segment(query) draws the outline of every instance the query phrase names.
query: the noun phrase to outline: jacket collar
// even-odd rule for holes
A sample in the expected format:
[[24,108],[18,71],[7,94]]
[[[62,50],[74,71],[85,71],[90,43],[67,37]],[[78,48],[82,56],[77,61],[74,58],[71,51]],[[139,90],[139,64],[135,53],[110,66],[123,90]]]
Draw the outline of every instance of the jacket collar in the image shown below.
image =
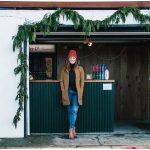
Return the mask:
[[[74,71],[76,71],[79,67],[79,65],[78,65],[74,67]],[[65,71],[69,73],[69,71],[65,68],[67,67],[64,67]]]

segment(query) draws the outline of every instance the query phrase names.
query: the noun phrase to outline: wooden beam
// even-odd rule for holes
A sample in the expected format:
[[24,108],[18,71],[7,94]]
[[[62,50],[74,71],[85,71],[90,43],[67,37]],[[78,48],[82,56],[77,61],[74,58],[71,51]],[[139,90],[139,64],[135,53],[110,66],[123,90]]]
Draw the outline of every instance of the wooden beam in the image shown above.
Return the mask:
[[115,2],[110,1],[112,2],[44,2],[26,1],[0,1],[0,7],[7,7],[12,8],[10,7],[21,8],[40,8],[111,8],[128,7],[138,7],[142,8],[146,7],[150,7],[150,1],[129,1],[123,2],[125,1]]

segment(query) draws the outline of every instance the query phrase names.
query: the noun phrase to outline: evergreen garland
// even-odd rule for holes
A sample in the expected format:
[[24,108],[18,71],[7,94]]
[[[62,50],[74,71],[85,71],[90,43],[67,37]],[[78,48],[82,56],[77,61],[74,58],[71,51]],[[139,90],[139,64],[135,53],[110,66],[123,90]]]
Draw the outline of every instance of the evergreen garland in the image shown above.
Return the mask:
[[17,123],[20,119],[21,113],[22,110],[23,112],[23,107],[24,97],[27,96],[26,89],[25,90],[26,86],[25,87],[26,83],[26,72],[27,68],[26,61],[26,56],[22,51],[22,49],[20,49],[18,56],[19,64],[14,70],[15,75],[19,74],[20,72],[20,81],[17,87],[18,90],[17,95],[15,99],[16,100],[18,100],[19,106],[17,110],[16,114],[13,120],[13,125],[14,123],[15,127],[17,127]]
[[14,69],[15,76],[16,75],[20,73],[20,82],[17,88],[18,88],[17,97],[16,95],[16,100],[18,100],[19,106],[13,120],[13,124],[17,127],[17,123],[20,119],[21,113],[22,110],[23,112],[23,107],[24,97],[27,96],[25,85],[26,80],[26,76],[25,71],[27,68],[26,59],[26,55],[23,53],[22,48],[22,44],[25,40],[29,39],[29,42],[33,42],[36,40],[36,36],[35,32],[38,31],[43,32],[44,34],[52,32],[57,30],[59,26],[59,20],[61,16],[67,20],[71,20],[73,24],[75,29],[77,29],[80,27],[85,34],[85,36],[90,36],[91,32],[95,32],[99,30],[101,27],[105,28],[105,29],[110,27],[110,25],[114,24],[118,24],[122,21],[124,24],[126,21],[127,16],[131,13],[137,22],[145,26],[148,31],[149,31],[150,25],[150,15],[146,15],[142,14],[138,8],[130,7],[125,7],[117,10],[115,13],[108,17],[103,20],[94,20],[84,19],[84,17],[77,12],[73,10],[69,9],[59,9],[52,14],[46,14],[40,22],[34,23],[26,22],[22,25],[19,26],[17,34],[13,39],[13,50],[15,51],[16,48],[20,49],[19,50],[18,58],[19,62],[18,66]]

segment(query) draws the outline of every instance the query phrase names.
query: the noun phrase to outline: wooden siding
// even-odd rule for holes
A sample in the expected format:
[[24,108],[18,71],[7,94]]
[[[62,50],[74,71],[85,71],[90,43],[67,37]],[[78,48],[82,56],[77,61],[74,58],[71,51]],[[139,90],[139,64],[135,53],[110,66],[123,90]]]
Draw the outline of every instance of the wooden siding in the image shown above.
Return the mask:
[[112,2],[80,2],[48,2],[43,2],[27,1],[1,1],[0,3],[0,7],[14,7],[19,8],[19,7],[23,8],[27,7],[38,8],[111,8],[128,7],[142,7],[142,8],[146,7],[150,7],[150,1],[130,1],[122,2],[124,1]]
[[148,46],[148,96],[147,101],[148,113],[148,117],[150,121],[150,43]]
[[[30,124],[31,130],[30,128],[31,133],[64,133],[68,132],[68,127],[67,110],[61,103],[61,92],[59,83],[53,82],[49,83],[45,82],[40,83],[38,82],[30,82]],[[78,116],[76,124],[77,131],[80,133],[84,133],[105,132],[113,132],[114,128],[114,83],[110,82],[108,83],[112,85],[112,90],[103,90],[103,82],[87,82],[86,84],[85,82],[85,87],[83,95],[83,103],[84,105],[79,108]]]

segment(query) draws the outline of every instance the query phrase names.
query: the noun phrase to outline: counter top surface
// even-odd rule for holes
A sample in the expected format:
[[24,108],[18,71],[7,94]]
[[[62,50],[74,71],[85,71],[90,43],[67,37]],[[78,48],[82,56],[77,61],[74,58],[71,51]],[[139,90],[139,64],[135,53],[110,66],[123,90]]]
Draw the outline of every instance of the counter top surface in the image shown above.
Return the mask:
[[[86,80],[83,82],[115,82],[115,80]],[[30,82],[60,82],[60,80],[30,80]]]

